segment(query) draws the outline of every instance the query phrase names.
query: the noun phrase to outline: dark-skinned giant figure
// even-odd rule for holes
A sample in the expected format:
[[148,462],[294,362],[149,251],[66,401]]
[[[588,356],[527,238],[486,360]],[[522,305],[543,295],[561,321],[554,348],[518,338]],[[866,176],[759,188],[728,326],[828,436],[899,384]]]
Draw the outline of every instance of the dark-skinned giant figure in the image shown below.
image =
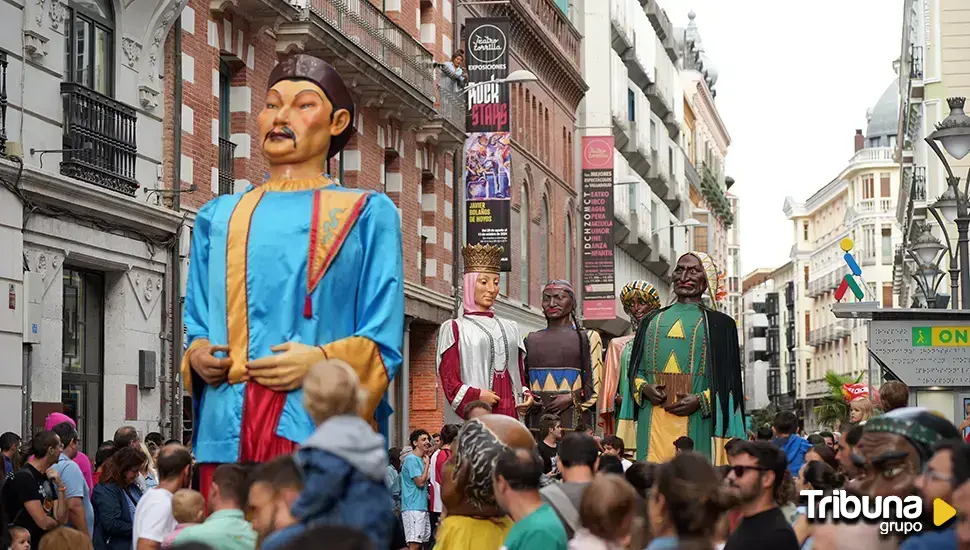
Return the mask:
[[673,273],[676,303],[652,313],[642,321],[633,344],[629,383],[632,388],[637,422],[637,459],[660,463],[672,459],[675,453],[674,441],[685,434],[694,440],[696,451],[711,457],[715,464],[728,463],[722,446],[733,437],[745,437],[743,415],[743,392],[736,322],[730,316],[701,304],[706,292],[714,307],[723,293],[723,276],[709,256],[702,252],[690,252],[680,258]]

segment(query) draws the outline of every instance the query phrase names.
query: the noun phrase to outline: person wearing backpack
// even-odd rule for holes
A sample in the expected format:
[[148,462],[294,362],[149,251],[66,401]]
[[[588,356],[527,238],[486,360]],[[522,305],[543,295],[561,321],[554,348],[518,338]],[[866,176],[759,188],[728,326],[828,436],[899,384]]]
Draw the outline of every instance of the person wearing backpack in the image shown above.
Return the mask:
[[598,462],[599,449],[596,440],[585,433],[570,432],[559,442],[558,459],[558,467],[562,476],[562,482],[549,485],[540,490],[540,497],[555,510],[565,529],[570,540],[580,528],[579,510],[585,491],[592,481]]

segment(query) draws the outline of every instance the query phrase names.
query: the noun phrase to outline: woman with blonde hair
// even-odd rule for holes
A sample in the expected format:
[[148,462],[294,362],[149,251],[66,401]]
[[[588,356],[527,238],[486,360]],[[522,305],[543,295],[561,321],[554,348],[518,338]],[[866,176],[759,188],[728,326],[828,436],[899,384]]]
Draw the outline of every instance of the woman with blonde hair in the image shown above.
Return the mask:
[[93,550],[92,540],[82,532],[69,527],[59,527],[43,535],[39,545],[39,550]]
[[874,407],[871,400],[866,396],[854,398],[850,403],[849,422],[854,425],[871,419],[874,415]]
[[139,442],[140,449],[145,456],[146,460],[140,471],[139,485],[143,493],[150,489],[155,488],[158,484],[158,475],[153,458],[153,454],[144,441]]

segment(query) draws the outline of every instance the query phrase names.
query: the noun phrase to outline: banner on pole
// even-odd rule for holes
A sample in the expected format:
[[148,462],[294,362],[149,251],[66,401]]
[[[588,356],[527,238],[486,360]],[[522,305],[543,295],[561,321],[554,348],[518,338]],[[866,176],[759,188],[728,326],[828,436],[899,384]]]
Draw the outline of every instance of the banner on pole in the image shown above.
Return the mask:
[[467,94],[468,107],[466,124],[468,132],[510,132],[509,84],[505,83],[478,84],[506,78],[509,72],[509,36],[510,22],[508,18],[472,18],[466,23],[467,35],[466,41],[467,79],[469,87]]
[[582,262],[583,298],[583,318],[589,320],[610,320],[616,318],[613,223],[614,217],[613,191],[614,179],[614,138],[610,136],[584,136],[582,140]]
[[471,133],[465,143],[466,170],[464,179],[466,183],[465,194],[466,233],[468,244],[492,244],[503,248],[501,268],[503,272],[511,271],[510,255],[511,251],[510,242],[511,184],[511,151],[510,134],[506,132],[483,133]]

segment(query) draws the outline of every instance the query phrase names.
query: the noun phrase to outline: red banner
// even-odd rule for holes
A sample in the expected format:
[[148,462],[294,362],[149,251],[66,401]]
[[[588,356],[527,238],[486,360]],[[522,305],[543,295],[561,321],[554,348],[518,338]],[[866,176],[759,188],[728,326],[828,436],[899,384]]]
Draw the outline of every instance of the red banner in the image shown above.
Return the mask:
[[613,223],[614,216],[613,199],[614,171],[613,167],[614,141],[613,136],[584,136],[582,140],[582,250],[583,318],[591,320],[610,320],[616,318],[616,304],[614,258]]

